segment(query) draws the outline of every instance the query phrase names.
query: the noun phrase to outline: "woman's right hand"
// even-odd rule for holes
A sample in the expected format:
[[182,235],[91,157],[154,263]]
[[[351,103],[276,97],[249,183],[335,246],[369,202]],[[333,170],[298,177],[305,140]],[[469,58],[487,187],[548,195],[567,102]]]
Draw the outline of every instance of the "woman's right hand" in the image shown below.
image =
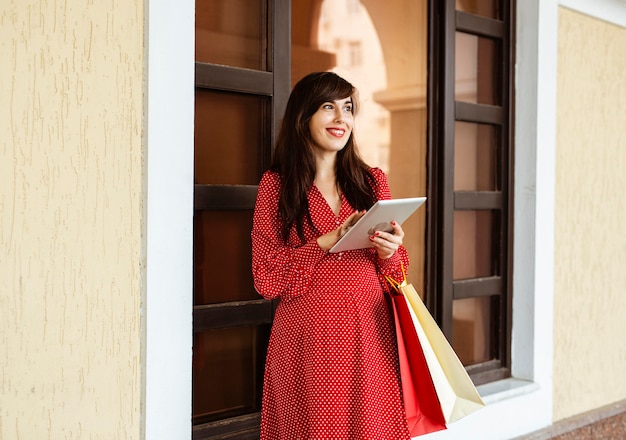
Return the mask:
[[355,225],[358,220],[364,215],[366,211],[364,210],[362,211],[354,211],[343,223],[343,224],[336,229],[325,234],[317,238],[317,243],[320,248],[326,251],[330,250],[337,242],[341,237],[346,234],[351,227]]

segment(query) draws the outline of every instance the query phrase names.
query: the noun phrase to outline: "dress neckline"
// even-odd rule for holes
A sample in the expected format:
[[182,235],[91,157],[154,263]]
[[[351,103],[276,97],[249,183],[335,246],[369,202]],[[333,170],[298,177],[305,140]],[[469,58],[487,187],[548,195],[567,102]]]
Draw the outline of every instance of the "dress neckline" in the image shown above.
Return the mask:
[[338,219],[339,219],[343,210],[345,200],[343,192],[340,191],[339,195],[340,199],[340,203],[339,210],[336,214],[335,212],[326,198],[321,191],[314,182],[313,187],[317,192],[324,202],[326,207],[327,207],[337,220]]

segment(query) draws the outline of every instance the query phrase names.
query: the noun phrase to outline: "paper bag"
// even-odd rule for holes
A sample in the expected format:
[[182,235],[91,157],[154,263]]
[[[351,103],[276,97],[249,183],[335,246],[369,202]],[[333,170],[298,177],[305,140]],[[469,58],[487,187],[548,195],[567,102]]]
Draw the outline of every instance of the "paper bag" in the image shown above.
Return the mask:
[[474,385],[458,357],[412,285],[405,283],[396,286],[404,295],[408,301],[410,306],[409,310],[415,323],[415,327],[434,384],[444,417],[447,423],[453,422],[485,406]]
[[438,431],[446,428],[444,417],[426,361],[406,299],[401,293],[391,293],[397,337],[403,398],[410,433],[412,437]]

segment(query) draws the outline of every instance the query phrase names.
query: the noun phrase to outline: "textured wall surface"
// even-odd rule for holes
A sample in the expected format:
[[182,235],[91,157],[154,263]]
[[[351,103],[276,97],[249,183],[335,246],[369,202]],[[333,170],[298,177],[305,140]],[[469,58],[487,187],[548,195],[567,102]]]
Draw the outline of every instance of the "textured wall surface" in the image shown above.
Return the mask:
[[626,29],[562,8],[559,14],[559,54],[558,63],[556,204],[554,362],[554,419],[558,420],[626,398],[626,130]]
[[98,1],[2,0],[0,13],[0,183],[0,439],[113,439],[140,438],[142,409],[141,327],[142,285],[142,203],[143,19],[143,2],[136,0],[122,2],[111,0]]

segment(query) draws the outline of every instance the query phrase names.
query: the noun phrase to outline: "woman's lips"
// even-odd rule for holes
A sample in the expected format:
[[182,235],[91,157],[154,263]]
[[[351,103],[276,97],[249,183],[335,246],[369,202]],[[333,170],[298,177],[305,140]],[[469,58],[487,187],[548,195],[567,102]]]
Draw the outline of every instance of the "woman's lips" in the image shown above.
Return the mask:
[[345,131],[344,129],[330,128],[326,130],[332,135],[336,137],[343,137],[344,133],[345,135]]

